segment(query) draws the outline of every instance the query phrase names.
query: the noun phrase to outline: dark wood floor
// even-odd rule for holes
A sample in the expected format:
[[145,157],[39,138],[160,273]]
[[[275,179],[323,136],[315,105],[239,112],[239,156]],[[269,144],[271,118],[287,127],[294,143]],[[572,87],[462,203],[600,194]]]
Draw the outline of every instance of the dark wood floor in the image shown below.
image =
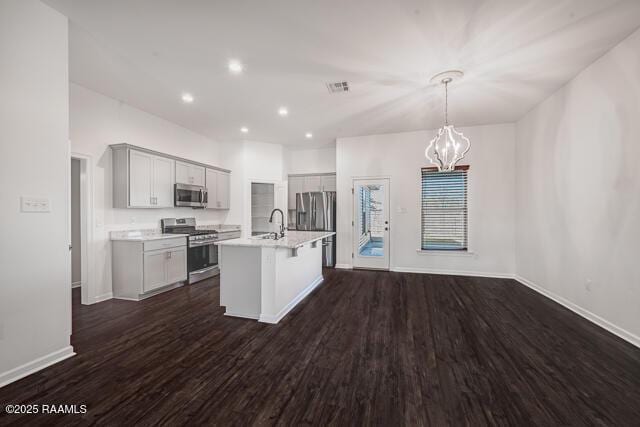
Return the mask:
[[107,425],[159,424],[282,425],[486,425],[637,425],[640,421],[640,350],[511,280],[357,271],[327,271],[325,282],[277,326],[226,317],[218,304],[219,286],[215,280],[175,290],[139,303],[114,300],[87,307],[79,305],[79,295],[75,295],[72,344],[79,355],[1,389],[0,403],[46,403],[87,404],[88,414],[39,417],[0,414],[0,424],[44,423],[66,425],[97,423]]

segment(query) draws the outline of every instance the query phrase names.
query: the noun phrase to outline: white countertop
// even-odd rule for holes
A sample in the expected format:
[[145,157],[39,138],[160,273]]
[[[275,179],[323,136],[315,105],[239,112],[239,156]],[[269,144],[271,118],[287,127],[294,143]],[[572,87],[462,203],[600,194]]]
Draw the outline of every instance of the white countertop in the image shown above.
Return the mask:
[[285,237],[277,240],[269,239],[262,239],[257,236],[241,238],[217,242],[216,245],[221,246],[234,246],[257,247],[266,247],[285,248],[292,249],[300,247],[307,243],[313,242],[336,234],[335,232],[325,231],[287,231]]
[[[110,240],[115,241],[146,241],[168,239],[175,237],[188,237],[188,234],[163,234],[159,228],[149,228],[147,229],[140,229],[118,230],[110,232]],[[210,230],[222,233],[241,230],[241,225],[213,224],[209,224],[195,227],[198,230]]]
[[141,242],[146,241],[159,240],[175,238],[180,237],[188,237],[188,234],[150,234],[135,232],[130,233],[121,233],[117,235],[112,235],[111,238],[112,241],[137,241]]

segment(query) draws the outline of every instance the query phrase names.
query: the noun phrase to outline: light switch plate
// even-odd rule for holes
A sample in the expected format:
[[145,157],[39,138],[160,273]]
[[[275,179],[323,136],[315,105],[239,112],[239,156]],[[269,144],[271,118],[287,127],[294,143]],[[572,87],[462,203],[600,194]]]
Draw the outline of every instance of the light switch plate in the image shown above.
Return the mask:
[[46,213],[50,212],[50,200],[45,197],[30,197],[23,196],[21,199],[21,212],[30,213]]

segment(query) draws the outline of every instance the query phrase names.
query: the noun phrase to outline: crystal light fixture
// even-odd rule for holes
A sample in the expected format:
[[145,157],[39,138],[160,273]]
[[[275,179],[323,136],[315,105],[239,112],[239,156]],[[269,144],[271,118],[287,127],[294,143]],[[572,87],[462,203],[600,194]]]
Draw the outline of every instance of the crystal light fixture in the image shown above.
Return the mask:
[[455,170],[456,163],[461,160],[470,149],[470,140],[464,136],[462,132],[457,131],[454,126],[449,124],[448,119],[448,84],[464,75],[461,71],[446,71],[435,76],[431,79],[431,83],[436,82],[444,85],[445,91],[445,106],[444,117],[445,121],[444,126],[439,129],[437,135],[430,141],[428,146],[425,151],[426,158],[442,172],[446,172]]

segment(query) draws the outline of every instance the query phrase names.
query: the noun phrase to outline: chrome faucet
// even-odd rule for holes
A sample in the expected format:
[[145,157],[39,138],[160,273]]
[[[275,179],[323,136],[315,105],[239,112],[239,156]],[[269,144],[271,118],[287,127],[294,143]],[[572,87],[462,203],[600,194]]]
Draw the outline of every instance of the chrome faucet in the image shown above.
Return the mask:
[[281,215],[280,233],[280,237],[284,237],[285,235],[284,216],[284,212],[280,209],[277,208],[272,210],[269,221],[271,223],[273,223],[273,217],[275,213],[275,212],[279,212]]

